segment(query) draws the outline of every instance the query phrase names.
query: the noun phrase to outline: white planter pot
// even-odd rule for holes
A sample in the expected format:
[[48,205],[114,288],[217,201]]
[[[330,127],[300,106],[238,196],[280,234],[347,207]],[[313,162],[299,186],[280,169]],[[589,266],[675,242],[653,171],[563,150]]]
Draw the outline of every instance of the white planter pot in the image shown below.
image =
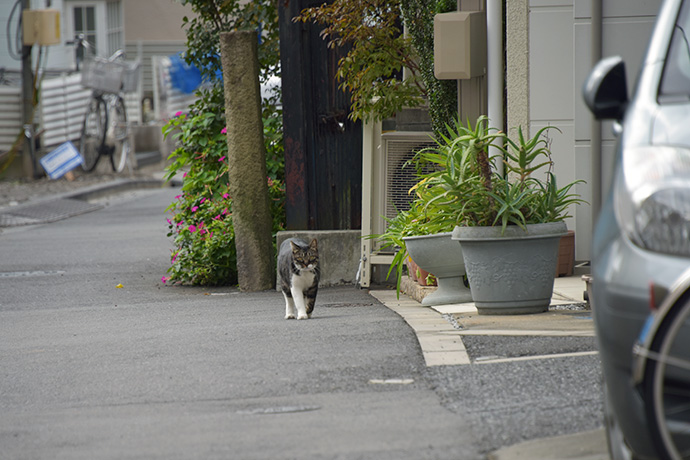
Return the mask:
[[451,232],[430,235],[408,237],[404,238],[408,253],[414,262],[421,268],[431,273],[436,277],[438,286],[437,290],[423,299],[422,305],[436,305],[472,302],[471,291],[464,285],[462,277],[465,273],[465,268],[461,246],[451,238]]

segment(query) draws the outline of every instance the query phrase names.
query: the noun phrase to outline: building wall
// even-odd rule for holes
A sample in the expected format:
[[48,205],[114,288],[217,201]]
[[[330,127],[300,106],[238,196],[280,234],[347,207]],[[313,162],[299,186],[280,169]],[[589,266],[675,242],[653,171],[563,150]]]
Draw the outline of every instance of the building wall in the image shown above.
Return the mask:
[[186,36],[182,26],[184,17],[193,15],[191,8],[174,0],[123,0],[125,9],[125,30],[126,42],[133,43],[140,41],[186,41]]
[[[552,149],[556,175],[560,186],[580,178],[591,183],[591,117],[582,100],[581,87],[591,68],[591,2],[579,0],[509,0],[506,9],[508,41],[507,65],[507,117],[509,127],[528,121],[532,134],[544,126],[557,126],[561,132],[551,130]],[[626,0],[603,0],[602,56],[621,55],[626,61],[629,82],[634,82],[648,41],[661,0],[630,2]],[[574,217],[567,222],[570,229],[576,231],[576,260],[589,260],[593,220],[590,205],[580,205],[573,210]],[[610,184],[614,143],[610,123],[605,123],[602,130],[602,189],[605,193]],[[590,184],[577,186],[577,191],[586,201],[591,201]],[[527,30],[527,40],[520,41],[520,30]],[[522,58],[525,51],[529,57],[526,65]]]

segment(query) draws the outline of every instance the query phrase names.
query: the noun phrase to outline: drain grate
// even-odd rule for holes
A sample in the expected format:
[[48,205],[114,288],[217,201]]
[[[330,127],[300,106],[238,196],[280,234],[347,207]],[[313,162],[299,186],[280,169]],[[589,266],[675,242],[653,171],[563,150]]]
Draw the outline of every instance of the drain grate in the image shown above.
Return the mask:
[[76,199],[64,198],[13,208],[7,208],[0,211],[0,227],[10,227],[54,222],[78,215],[94,211],[103,208],[103,205],[90,203]]

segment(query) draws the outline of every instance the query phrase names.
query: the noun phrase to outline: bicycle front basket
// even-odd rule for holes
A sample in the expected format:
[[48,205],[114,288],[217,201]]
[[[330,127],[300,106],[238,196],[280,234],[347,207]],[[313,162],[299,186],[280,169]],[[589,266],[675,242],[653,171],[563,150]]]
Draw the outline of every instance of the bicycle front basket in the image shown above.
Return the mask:
[[96,58],[84,60],[81,83],[83,86],[104,92],[111,93],[118,93],[122,87],[125,68],[122,63],[111,61],[102,58],[94,57]]
[[122,91],[126,93],[136,91],[138,88],[141,74],[141,70],[139,61],[125,61],[121,63],[124,65],[125,69],[123,76],[123,82]]

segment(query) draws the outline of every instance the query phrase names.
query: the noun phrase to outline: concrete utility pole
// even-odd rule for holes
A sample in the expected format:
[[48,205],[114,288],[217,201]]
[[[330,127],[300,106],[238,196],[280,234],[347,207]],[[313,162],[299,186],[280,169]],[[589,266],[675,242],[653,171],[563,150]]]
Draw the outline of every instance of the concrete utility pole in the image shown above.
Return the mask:
[[[21,63],[22,77],[22,127],[33,130],[33,97],[34,79],[32,69],[32,45],[22,45],[22,59]],[[25,135],[22,151],[22,159],[23,173],[26,178],[33,179],[35,174],[35,163],[32,153],[31,136],[28,140]],[[23,10],[30,9],[30,0],[23,0],[22,5]]]
[[223,69],[227,130],[230,193],[233,200],[232,213],[236,245],[239,288],[244,291],[259,291],[273,288],[275,283],[275,267],[272,242],[272,223],[268,191],[259,80],[258,37],[255,31],[234,31],[220,34],[221,61]]

